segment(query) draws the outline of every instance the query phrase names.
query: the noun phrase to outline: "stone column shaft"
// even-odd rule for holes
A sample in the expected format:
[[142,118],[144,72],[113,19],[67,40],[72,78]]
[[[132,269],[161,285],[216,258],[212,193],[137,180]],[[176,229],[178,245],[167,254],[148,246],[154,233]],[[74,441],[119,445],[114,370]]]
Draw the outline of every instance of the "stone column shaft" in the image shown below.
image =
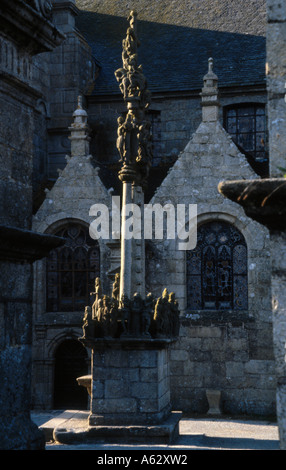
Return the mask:
[[271,232],[271,244],[272,266],[272,297],[273,319],[273,331],[274,349],[276,365],[276,373],[277,387],[276,391],[277,407],[277,418],[279,430],[281,449],[286,449],[286,348],[286,295],[286,232]]
[[[268,120],[269,142],[269,171],[271,177],[281,177],[284,172],[281,168],[286,168],[286,156],[285,152],[286,140],[286,87],[286,52],[286,3],[279,0],[267,0],[267,15],[268,19],[267,32],[267,57],[266,70],[268,94]],[[273,317],[273,335],[276,364],[277,386],[277,417],[279,428],[281,450],[286,448],[286,364],[285,360],[286,330],[286,237],[285,232],[270,232],[272,259],[272,295]]]
[[140,239],[136,238],[133,242],[133,266],[132,287],[132,293],[136,292],[140,294],[142,298],[145,298],[145,251],[144,228],[144,193],[141,186],[137,185],[133,185],[133,198],[134,204],[140,208],[141,215],[140,220],[141,224],[141,228]]
[[286,98],[286,90],[285,86],[286,82],[286,56],[285,52],[286,46],[286,3],[280,0],[267,0],[267,12],[268,16],[267,35],[267,45],[266,49],[267,53],[266,74],[267,79],[268,99],[267,105],[268,111],[269,151],[269,169],[271,177],[282,177],[283,171],[279,168],[286,168],[286,157],[285,153],[286,139]]
[[132,244],[133,240],[129,237],[128,239],[126,222],[127,216],[126,205],[132,203],[132,183],[130,182],[123,181],[122,205],[121,236],[121,260],[120,283],[120,300],[125,294],[129,299],[131,295],[132,275]]

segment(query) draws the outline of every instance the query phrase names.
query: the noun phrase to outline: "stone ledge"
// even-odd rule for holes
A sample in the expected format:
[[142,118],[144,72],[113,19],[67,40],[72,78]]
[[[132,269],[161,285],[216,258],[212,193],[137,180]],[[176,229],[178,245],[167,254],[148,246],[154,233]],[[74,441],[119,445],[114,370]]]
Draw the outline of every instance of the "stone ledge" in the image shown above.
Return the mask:
[[2,31],[10,38],[11,38],[18,43],[20,47],[28,47],[31,54],[37,54],[42,52],[51,51],[61,43],[65,37],[63,33],[59,30],[39,12],[22,0],[16,0],[12,2],[9,0],[1,0],[0,13],[0,24]]
[[158,400],[154,399],[156,406],[155,411],[140,410],[138,413],[138,403],[140,409],[140,402],[142,406],[144,401],[139,399],[129,398],[123,399],[97,400],[102,402],[103,407],[97,406],[97,411],[91,411],[88,421],[89,425],[93,427],[96,426],[116,426],[119,424],[122,426],[154,426],[161,425],[170,416],[171,410],[171,406],[169,403],[169,397],[167,397],[167,403],[162,409],[158,409],[157,404]]
[[140,337],[134,338],[122,337],[120,338],[79,338],[79,340],[84,346],[89,347],[97,351],[109,349],[136,350],[142,350],[163,349],[167,348],[171,344],[177,340],[177,338],[148,338]]
[[182,315],[180,319],[182,326],[216,326],[230,324],[237,326],[241,325],[245,323],[253,323],[255,319],[249,315],[249,310],[225,310],[221,311],[215,310],[190,310]]
[[265,226],[271,231],[286,231],[286,178],[266,178],[259,180],[242,180],[221,182],[218,186],[219,192],[227,198],[237,203],[242,206],[247,216]]
[[102,425],[96,426],[88,426],[87,421],[85,427],[82,421],[82,427],[77,427],[75,422],[71,418],[68,423],[68,427],[59,427],[54,429],[53,436],[54,440],[60,443],[66,444],[77,443],[88,443],[103,442],[106,440],[110,443],[154,443],[165,443],[169,444],[175,441],[179,435],[179,422],[182,416],[181,412],[172,412],[168,418],[163,422],[157,425],[130,425],[124,426],[118,425],[106,426]]
[[31,263],[48,255],[51,250],[65,243],[65,239],[50,235],[38,233],[28,230],[2,225],[0,225],[0,257],[1,261],[20,262],[24,262]]

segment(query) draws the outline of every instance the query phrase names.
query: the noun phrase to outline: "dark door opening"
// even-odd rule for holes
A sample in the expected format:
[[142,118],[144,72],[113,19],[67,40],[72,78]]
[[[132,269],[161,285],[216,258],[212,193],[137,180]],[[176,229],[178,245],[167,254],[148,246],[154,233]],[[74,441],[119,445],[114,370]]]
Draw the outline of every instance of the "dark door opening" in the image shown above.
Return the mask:
[[85,387],[78,385],[76,378],[88,374],[88,369],[87,360],[88,356],[86,350],[81,343],[76,340],[66,340],[60,344],[56,351],[55,358],[54,396],[54,409],[73,409],[86,410],[88,402],[88,394]]

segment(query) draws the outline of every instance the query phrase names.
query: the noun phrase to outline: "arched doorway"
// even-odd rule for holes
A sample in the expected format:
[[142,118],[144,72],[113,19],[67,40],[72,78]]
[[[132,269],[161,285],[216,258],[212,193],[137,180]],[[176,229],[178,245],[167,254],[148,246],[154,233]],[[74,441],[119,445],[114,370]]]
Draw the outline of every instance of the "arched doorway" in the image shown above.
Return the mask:
[[55,354],[54,394],[54,409],[75,409],[86,410],[88,402],[88,394],[86,388],[78,385],[76,378],[88,374],[88,355],[86,350],[82,344],[76,340],[70,339],[62,342],[58,347]]

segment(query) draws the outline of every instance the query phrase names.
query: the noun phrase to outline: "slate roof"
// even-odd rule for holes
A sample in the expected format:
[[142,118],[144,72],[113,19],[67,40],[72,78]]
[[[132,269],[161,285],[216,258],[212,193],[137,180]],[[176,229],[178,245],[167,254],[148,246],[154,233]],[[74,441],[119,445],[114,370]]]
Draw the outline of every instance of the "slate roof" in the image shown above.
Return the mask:
[[168,24],[206,30],[256,35],[256,36],[265,35],[266,27],[266,0],[124,0],[74,0],[79,9],[100,14],[126,18],[132,9],[137,11],[140,20],[156,23]]
[[[265,84],[266,41],[264,35],[246,34],[230,31],[222,31],[191,27],[183,25],[141,20],[138,16],[138,34],[141,44],[138,51],[139,55],[139,61],[143,66],[143,71],[148,81],[149,88],[152,93],[161,92],[180,92],[201,89],[203,77],[207,71],[207,63],[209,56],[214,58],[214,70],[219,79],[219,87],[227,87]],[[128,25],[126,17],[81,10],[76,20],[76,26],[91,46],[95,59],[100,63],[101,69],[94,88],[91,94],[98,95],[110,95],[119,94],[118,85],[114,76],[114,71],[121,66],[122,41],[125,36]]]

